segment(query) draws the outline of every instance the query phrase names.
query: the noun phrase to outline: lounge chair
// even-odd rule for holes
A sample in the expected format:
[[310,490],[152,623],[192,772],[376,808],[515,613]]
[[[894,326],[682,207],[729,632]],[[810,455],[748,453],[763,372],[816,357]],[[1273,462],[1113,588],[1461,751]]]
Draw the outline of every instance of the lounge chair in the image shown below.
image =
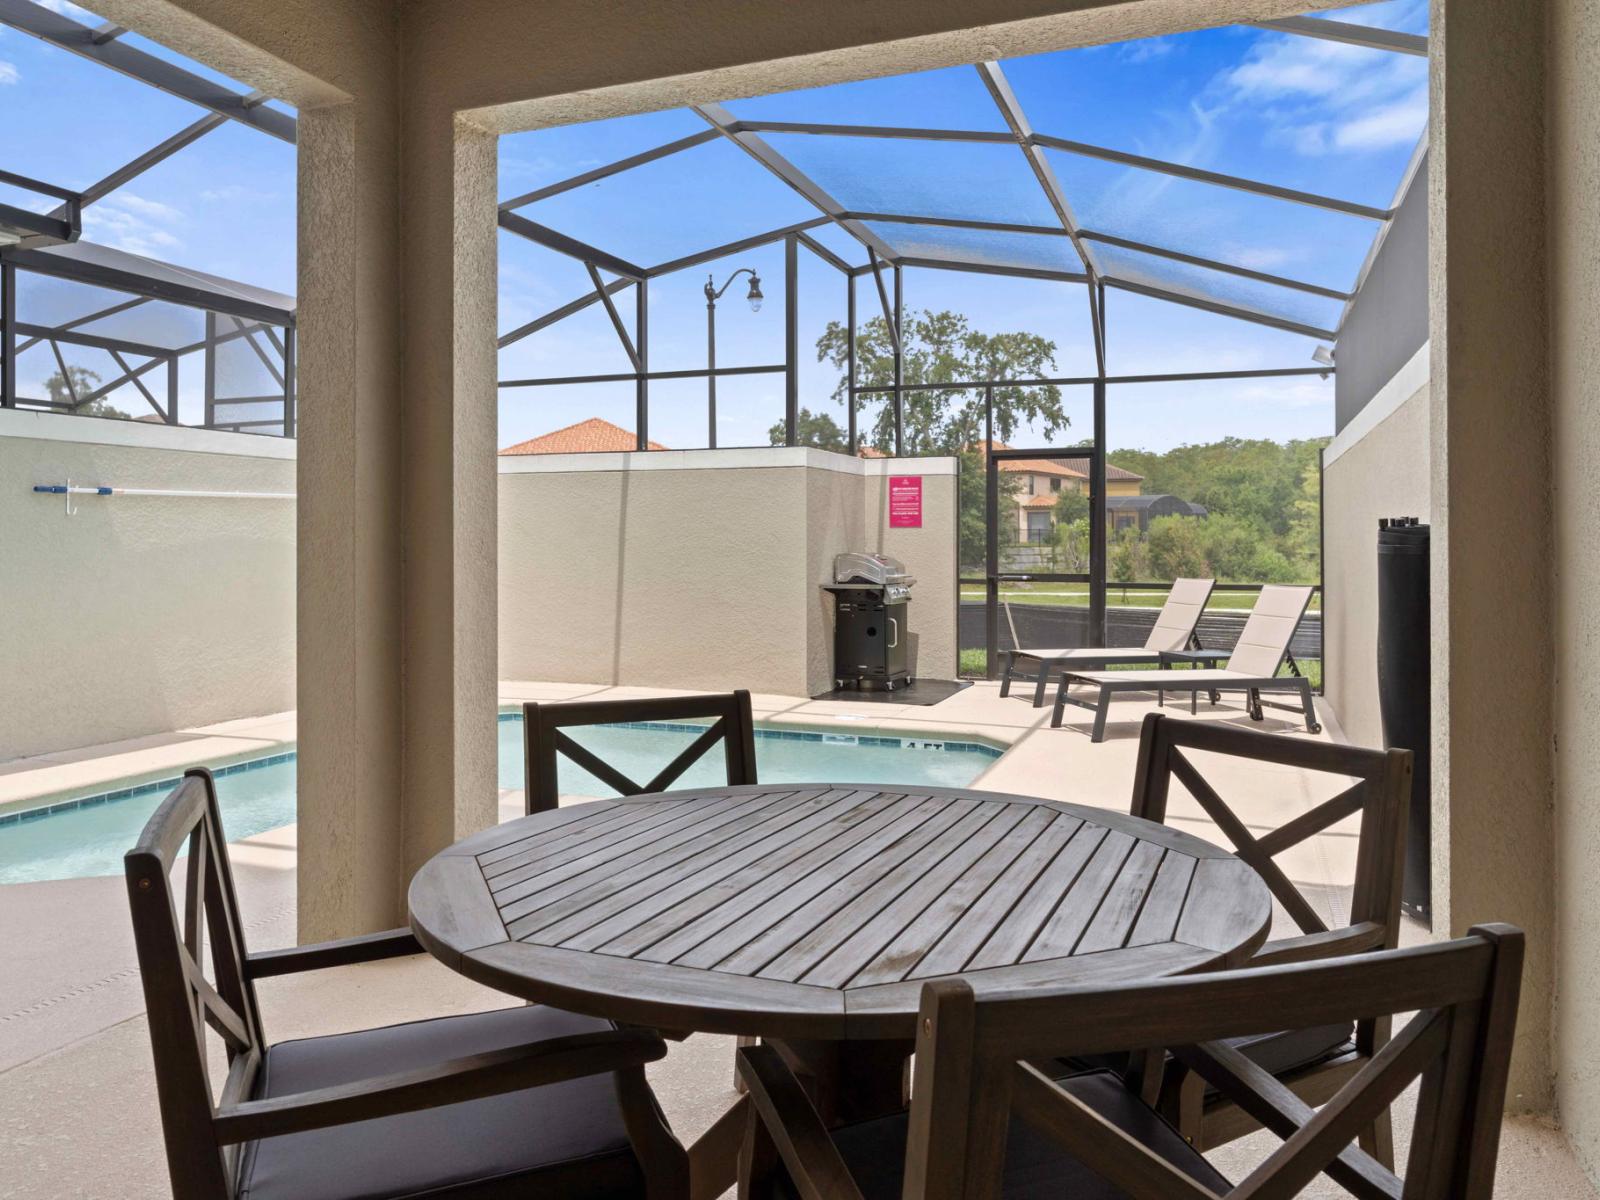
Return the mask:
[[[1224,668],[1129,671],[1063,671],[1058,689],[1051,725],[1060,726],[1067,703],[1096,712],[1090,740],[1102,742],[1109,704],[1116,694],[1127,692],[1208,692],[1215,703],[1220,692],[1246,692],[1251,719],[1262,720],[1261,692],[1297,693],[1308,733],[1321,732],[1315,714],[1310,681],[1301,675],[1276,676],[1289,653],[1290,642],[1311,600],[1314,588],[1307,586],[1266,585],[1262,591]],[[1070,694],[1073,684],[1085,685],[1097,692],[1093,701]]]
[[1162,652],[1183,650],[1189,647],[1214,586],[1214,579],[1176,579],[1143,647],[1060,648],[1007,650],[1000,695],[1008,696],[1019,660],[1039,664],[1033,707],[1043,706],[1051,668],[1092,670],[1117,665],[1160,665]]

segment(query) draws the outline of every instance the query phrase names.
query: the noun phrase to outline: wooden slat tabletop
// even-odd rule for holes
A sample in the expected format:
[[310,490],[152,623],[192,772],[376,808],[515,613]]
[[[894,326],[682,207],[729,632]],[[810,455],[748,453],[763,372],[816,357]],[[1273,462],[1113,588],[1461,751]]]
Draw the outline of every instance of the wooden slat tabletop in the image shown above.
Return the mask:
[[910,1037],[923,981],[959,974],[985,990],[1017,990],[1154,976],[1241,962],[1262,942],[1271,918],[1270,894],[1256,873],[1226,851],[1191,836],[1115,812],[1035,798],[952,789],[893,790],[870,785],[820,784],[718,788],[584,803],[512,821],[463,841],[427,863],[410,886],[411,923],[423,945],[454,969],[509,993],[624,1021],[683,1030],[829,1039]]

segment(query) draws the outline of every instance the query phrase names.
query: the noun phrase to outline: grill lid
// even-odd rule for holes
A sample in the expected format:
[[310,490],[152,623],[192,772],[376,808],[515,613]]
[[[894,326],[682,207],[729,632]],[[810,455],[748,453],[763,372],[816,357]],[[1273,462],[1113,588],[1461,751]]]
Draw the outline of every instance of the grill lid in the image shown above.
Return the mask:
[[845,553],[836,556],[834,566],[834,582],[843,584],[852,583],[884,586],[892,585],[907,589],[917,581],[907,573],[904,563],[890,556],[867,553]]

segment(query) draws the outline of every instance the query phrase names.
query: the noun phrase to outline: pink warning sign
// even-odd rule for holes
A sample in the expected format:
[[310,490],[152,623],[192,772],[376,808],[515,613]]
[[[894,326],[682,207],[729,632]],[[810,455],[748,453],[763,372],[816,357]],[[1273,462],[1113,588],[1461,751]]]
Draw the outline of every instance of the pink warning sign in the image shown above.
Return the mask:
[[920,528],[922,524],[922,476],[890,476],[888,494],[889,524],[890,528]]

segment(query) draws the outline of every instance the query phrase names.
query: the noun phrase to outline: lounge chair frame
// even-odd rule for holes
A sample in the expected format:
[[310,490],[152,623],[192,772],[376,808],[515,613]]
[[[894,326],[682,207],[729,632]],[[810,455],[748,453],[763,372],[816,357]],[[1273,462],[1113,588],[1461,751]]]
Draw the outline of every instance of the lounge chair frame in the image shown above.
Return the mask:
[[[1307,732],[1317,734],[1322,728],[1317,719],[1310,680],[1299,673],[1288,647],[1308,608],[1314,588],[1270,585],[1264,587],[1250,618],[1255,619],[1269,593],[1303,592],[1287,635],[1283,639],[1270,673],[1251,673],[1232,669],[1241,652],[1237,646],[1226,668],[1219,671],[1170,669],[1128,674],[1123,678],[1103,673],[1064,671],[1061,676],[1051,719],[1051,727],[1060,727],[1068,704],[1095,712],[1090,741],[1102,742],[1111,702],[1118,694],[1156,692],[1162,704],[1167,691],[1190,693],[1192,712],[1196,709],[1198,694],[1205,692],[1212,704],[1219,703],[1221,692],[1245,693],[1249,718],[1260,722],[1267,706],[1301,712]],[[1296,695],[1298,707],[1263,700],[1262,693]],[[1074,682],[1095,690],[1093,700],[1070,694]],[[1280,677],[1277,672],[1288,661],[1294,674]],[[1182,651],[1163,657],[1182,658]]]
[[[1196,630],[1214,588],[1215,579],[1175,579],[1145,646],[1120,648],[1078,648],[1058,650],[1027,650],[1019,648],[1004,650],[1005,664],[1001,679],[1000,697],[1008,697],[1019,660],[1039,663],[1033,705],[1036,709],[1044,705],[1052,667],[1098,670],[1121,665],[1162,665],[1161,655],[1168,650],[1203,649]],[[1170,634],[1175,625],[1162,623],[1174,603],[1194,607],[1194,620],[1174,639]],[[1203,594],[1197,590],[1203,585]]]

